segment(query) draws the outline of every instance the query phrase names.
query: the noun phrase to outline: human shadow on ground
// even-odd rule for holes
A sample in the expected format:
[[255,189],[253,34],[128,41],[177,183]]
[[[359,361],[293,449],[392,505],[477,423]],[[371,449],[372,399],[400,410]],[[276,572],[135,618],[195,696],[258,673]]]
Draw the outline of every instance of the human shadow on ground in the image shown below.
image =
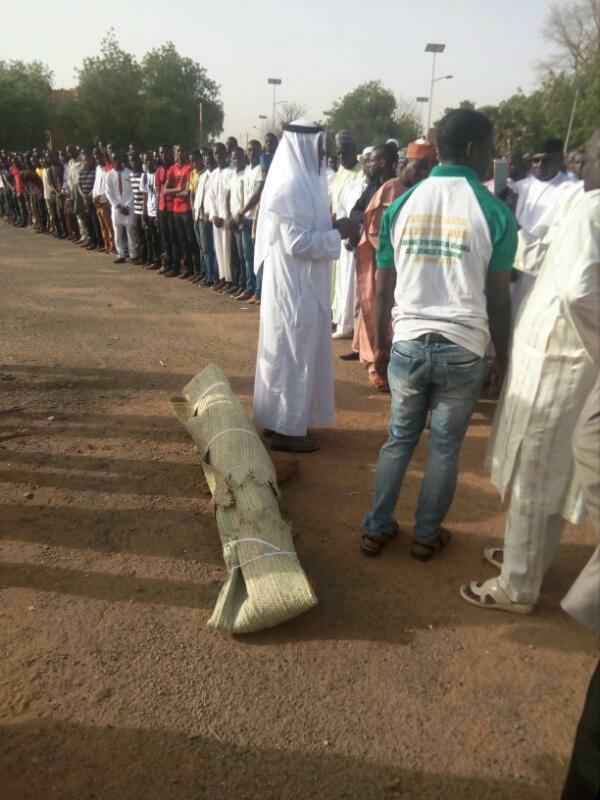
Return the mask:
[[118,602],[150,604],[189,608],[212,607],[216,600],[220,587],[216,581],[206,584],[168,580],[163,580],[78,570],[46,565],[10,562],[12,563],[0,563],[0,588],[25,588],[29,590],[51,592],[69,596],[76,596],[113,603]]
[[222,558],[215,520],[211,512],[163,508],[133,509],[116,508],[88,509],[72,506],[23,504],[15,503],[0,505],[0,538],[43,545],[104,553],[121,553],[197,561],[221,565]]
[[36,485],[84,492],[148,495],[163,495],[171,497],[200,497],[206,484],[199,459],[194,463],[190,446],[190,464],[168,460],[128,459],[97,451],[88,455],[75,453],[51,453],[0,449],[0,480],[16,483],[32,483]]
[[[363,742],[364,758],[332,752],[336,747],[313,740],[308,751],[279,747],[244,746],[226,742],[217,730],[214,736],[189,734],[154,728],[145,729],[95,725],[41,719],[1,725],[0,730],[0,789],[3,797],[21,800],[36,800],[55,796],[65,800],[104,800],[122,798],[134,800],[296,800],[300,797],[315,800],[479,800],[486,798],[529,800],[546,800],[557,795],[564,780],[565,768],[548,755],[545,759],[543,773],[534,785],[526,779],[485,776],[474,774],[460,775],[440,773],[433,743],[430,771],[425,773],[405,768],[400,764],[384,763],[368,758],[369,742]],[[103,702],[107,707],[118,698],[109,698]]]

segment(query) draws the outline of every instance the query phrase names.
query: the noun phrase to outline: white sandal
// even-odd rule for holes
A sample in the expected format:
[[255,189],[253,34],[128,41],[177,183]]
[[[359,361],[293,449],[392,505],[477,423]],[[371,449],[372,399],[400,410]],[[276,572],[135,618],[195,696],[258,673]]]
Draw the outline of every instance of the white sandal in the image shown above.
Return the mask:
[[495,547],[489,548],[484,548],[484,556],[485,560],[493,566],[502,571],[503,561],[499,561],[495,556],[496,553],[504,553],[503,548]]
[[534,604],[524,604],[512,602],[500,585],[497,577],[481,583],[474,581],[467,585],[462,586],[460,590],[461,597],[467,602],[480,608],[494,610],[500,610],[525,615],[532,613],[535,607]]

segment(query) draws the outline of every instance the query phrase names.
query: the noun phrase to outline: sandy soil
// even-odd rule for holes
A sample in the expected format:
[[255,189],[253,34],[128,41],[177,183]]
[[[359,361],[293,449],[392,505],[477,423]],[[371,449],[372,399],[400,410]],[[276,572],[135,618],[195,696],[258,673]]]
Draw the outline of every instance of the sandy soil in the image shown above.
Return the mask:
[[[559,610],[559,601],[591,552],[591,530],[570,528],[548,575],[537,614],[524,619],[468,607],[457,594],[461,582],[494,574],[482,559],[482,547],[501,540],[505,514],[482,466],[494,405],[482,402],[464,444],[460,486],[448,522],[455,535],[453,545],[433,563],[421,564],[408,557],[408,533],[426,453],[426,435],[413,461],[397,513],[405,532],[379,559],[367,560],[358,551],[358,529],[369,504],[377,450],[385,435],[389,398],[371,393],[361,367],[336,360],[337,428],[321,432],[322,451],[302,458],[301,472],[284,490],[285,510],[301,533],[297,546],[305,570],[318,582],[318,609],[279,629],[240,639],[210,633],[204,626],[225,575],[216,528],[192,444],[171,415],[167,400],[211,359],[224,369],[241,398],[250,399],[259,313],[208,291],[128,265],[115,266],[109,256],[85,253],[68,244],[4,226],[0,230],[1,309],[0,354],[0,797],[12,800],[194,800],[201,798],[264,800],[291,798],[385,800],[392,798],[549,800],[558,798],[586,686],[596,660],[596,640]],[[336,355],[344,351],[348,342],[335,342]]]

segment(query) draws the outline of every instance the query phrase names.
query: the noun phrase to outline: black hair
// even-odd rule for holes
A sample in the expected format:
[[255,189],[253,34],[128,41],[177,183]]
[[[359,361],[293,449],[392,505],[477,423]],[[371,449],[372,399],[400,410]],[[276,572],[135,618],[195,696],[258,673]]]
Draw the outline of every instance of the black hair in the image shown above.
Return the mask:
[[398,152],[394,146],[388,143],[384,144],[375,146],[374,151],[373,151],[377,156],[377,157],[385,159],[387,165],[389,166],[393,165],[396,160],[398,156]]
[[440,156],[442,160],[458,160],[464,155],[469,142],[481,143],[490,137],[493,131],[493,126],[488,117],[481,113],[470,109],[462,108],[453,110],[446,114],[437,127],[437,143]]
[[558,154],[563,155],[564,143],[562,139],[555,137],[548,137],[537,143],[533,153]]

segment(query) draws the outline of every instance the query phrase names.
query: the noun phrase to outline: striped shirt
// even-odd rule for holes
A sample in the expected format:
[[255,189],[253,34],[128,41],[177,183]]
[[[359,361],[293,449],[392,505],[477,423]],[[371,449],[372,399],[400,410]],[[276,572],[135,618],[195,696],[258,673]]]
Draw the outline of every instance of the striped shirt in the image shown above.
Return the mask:
[[143,207],[144,193],[141,188],[142,174],[133,174],[132,172],[130,180],[134,198],[134,211],[136,215],[142,215],[143,211]]

